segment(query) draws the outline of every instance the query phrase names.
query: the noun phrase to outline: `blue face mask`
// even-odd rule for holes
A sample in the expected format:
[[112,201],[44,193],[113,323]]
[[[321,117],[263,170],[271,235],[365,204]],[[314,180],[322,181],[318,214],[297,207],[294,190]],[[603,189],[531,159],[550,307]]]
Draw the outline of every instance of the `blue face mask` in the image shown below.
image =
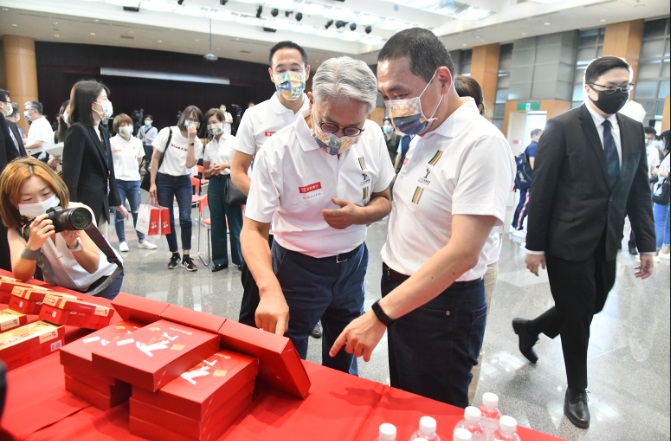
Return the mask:
[[405,134],[410,135],[419,135],[425,132],[434,120],[436,120],[435,115],[444,95],[442,95],[431,116],[426,118],[422,110],[421,97],[435,77],[437,70],[418,97],[407,99],[387,100],[385,103],[389,116],[396,129]]
[[383,125],[382,129],[385,134],[389,134],[392,130],[392,126],[390,125]]

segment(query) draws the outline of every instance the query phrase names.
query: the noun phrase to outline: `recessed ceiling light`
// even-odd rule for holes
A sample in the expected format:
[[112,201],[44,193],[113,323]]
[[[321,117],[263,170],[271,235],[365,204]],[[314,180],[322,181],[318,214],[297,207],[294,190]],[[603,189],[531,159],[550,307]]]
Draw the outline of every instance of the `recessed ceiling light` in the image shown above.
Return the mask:
[[162,40],[157,40],[157,43],[162,43]]
[[463,43],[462,46],[462,47],[466,47],[467,45],[467,43]]
[[521,34],[522,36],[526,36],[528,34],[526,32],[522,32]]
[[196,42],[197,42],[201,41],[198,39],[193,40]]
[[19,27],[18,26],[17,24],[11,24],[11,26],[15,27]]
[[600,19],[600,22],[603,23],[607,21],[607,19]]
[[61,36],[59,34],[55,34],[54,36],[55,38],[59,38]]
[[545,22],[544,24],[545,26],[549,26],[552,24],[549,22]]
[[95,32],[90,32],[91,37],[92,36],[95,36],[96,35]]
[[9,9],[8,8],[4,8],[3,6],[2,10],[5,11],[9,11]]
[[99,22],[101,20],[97,19],[92,20],[95,22]]
[[58,22],[54,22],[51,24],[55,25],[58,25]]

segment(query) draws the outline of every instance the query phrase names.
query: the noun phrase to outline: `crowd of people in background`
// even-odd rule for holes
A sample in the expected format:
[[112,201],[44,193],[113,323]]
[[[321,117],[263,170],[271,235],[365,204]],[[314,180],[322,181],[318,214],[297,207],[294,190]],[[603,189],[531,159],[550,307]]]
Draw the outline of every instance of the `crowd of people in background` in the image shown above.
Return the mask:
[[[311,71],[305,50],[294,42],[280,42],[270,50],[268,74],[277,91],[267,100],[248,107],[238,122],[223,103],[204,112],[194,104],[181,110],[175,124],[159,129],[150,113],[135,121],[127,113],[115,113],[107,86],[93,79],[76,82],[51,127],[39,101],[27,101],[22,108],[31,128],[24,134],[16,124],[20,114],[8,91],[0,90],[0,167],[0,211],[4,225],[0,231],[0,266],[23,279],[39,275],[85,293],[104,284],[104,295],[110,299],[120,290],[123,276],[86,234],[76,231],[56,232],[46,210],[80,205],[90,211],[95,226],[114,222],[118,253],[129,253],[125,221],[137,222],[145,176],[149,196],[170,209],[167,269],[199,270],[192,256],[192,176],[208,180],[207,198],[212,222],[212,272],[237,266],[244,289],[239,322],[290,337],[304,359],[309,336],[322,337],[322,364],[356,375],[358,356],[367,361],[386,330],[388,338],[391,385],[462,407],[472,403],[488,309],[496,282],[503,226],[516,169],[512,150],[502,133],[484,117],[485,105],[479,85],[470,77],[456,77],[448,50],[431,32],[417,28],[401,31],[387,41],[378,56],[377,77],[365,63],[344,56],[325,60],[314,74],[311,91],[304,90]],[[617,113],[628,99],[630,66],[620,58],[602,57],[586,68],[584,105],[549,121],[546,129],[534,129],[524,153],[533,175],[529,188],[520,188],[511,233],[527,239],[527,268],[535,274],[547,264],[555,307],[534,320],[517,319],[512,323],[523,355],[534,364],[538,358],[533,348],[540,334],[561,335],[569,381],[564,413],[578,427],[588,427],[586,355],[591,316],[600,311],[615,280],[613,247],[622,234],[625,211],[635,233],[629,246],[641,253],[637,277],[649,277],[656,259],[669,259],[669,130],[661,134]],[[388,216],[388,235],[382,251],[381,297],[368,312],[363,310],[364,280],[367,269],[366,226]],[[57,252],[66,254],[71,270],[67,280],[56,278],[44,260]],[[380,90],[387,108],[381,126],[368,119]],[[153,250],[158,247],[137,230],[137,249]],[[246,209],[227,198],[234,190],[246,198]],[[649,201],[665,181],[667,200]],[[585,150],[574,152],[573,136]],[[572,292],[588,293],[578,300]],[[596,157],[585,156],[593,146]]]

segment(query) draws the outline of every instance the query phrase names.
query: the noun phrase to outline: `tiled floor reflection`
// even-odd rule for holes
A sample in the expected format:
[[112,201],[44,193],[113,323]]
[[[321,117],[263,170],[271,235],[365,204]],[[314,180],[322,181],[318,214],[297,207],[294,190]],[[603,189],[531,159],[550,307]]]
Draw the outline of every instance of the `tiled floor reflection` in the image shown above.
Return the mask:
[[[534,317],[552,305],[546,274],[535,277],[524,268],[524,244],[505,236],[503,242],[498,283],[489,315],[484,347],[485,354],[477,396],[488,390],[500,395],[502,411],[517,418],[520,424],[571,440],[668,440],[670,432],[669,413],[670,367],[669,322],[669,263],[662,261],[651,279],[640,281],[633,276],[636,261],[624,251],[618,258],[618,279],[604,310],[593,322],[589,358],[589,393],[592,427],[588,430],[576,429],[563,415],[563,401],[566,384],[560,340],[551,340],[542,336],[537,346],[540,360],[536,366],[530,365],[517,351],[517,341],[511,327],[512,317]],[[190,274],[183,269],[167,270],[168,254],[165,239],[157,240],[158,251],[138,250],[131,227],[127,225],[127,238],[131,251],[125,255],[126,275],[123,287],[124,291],[189,307],[201,311],[237,319],[242,291],[239,272],[235,266],[213,274],[198,261],[199,271]],[[383,221],[369,227],[367,243],[370,253],[370,264],[366,280],[366,309],[378,298],[381,263],[379,252],[386,236],[387,222]],[[382,340],[369,363],[359,362],[359,372],[362,377],[388,383],[386,339]],[[321,340],[310,339],[309,360],[320,362]],[[109,232],[110,242],[117,247],[115,233]],[[201,249],[206,249],[203,236]],[[197,233],[194,228],[194,248]]]

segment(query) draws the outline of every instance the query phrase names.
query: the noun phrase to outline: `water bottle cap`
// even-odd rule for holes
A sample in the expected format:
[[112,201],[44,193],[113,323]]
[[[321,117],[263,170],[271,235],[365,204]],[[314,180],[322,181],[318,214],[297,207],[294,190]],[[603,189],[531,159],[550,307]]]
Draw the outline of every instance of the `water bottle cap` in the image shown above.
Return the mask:
[[395,441],[396,439],[397,429],[393,424],[387,423],[382,423],[379,428],[379,441]]
[[483,405],[488,408],[494,408],[498,407],[499,399],[497,395],[493,393],[489,392],[487,392],[483,394]]
[[436,431],[437,423],[435,419],[429,416],[424,416],[420,418],[419,430],[422,435],[434,435]]
[[502,416],[500,420],[500,428],[503,433],[508,434],[516,433],[517,423],[516,419],[510,416]]
[[456,441],[471,441],[472,439],[472,435],[470,431],[464,428],[456,428],[453,434],[453,440]]
[[479,422],[481,419],[482,414],[480,410],[476,407],[472,406],[468,406],[465,410],[464,415],[464,419],[468,421],[468,422],[475,423]]

